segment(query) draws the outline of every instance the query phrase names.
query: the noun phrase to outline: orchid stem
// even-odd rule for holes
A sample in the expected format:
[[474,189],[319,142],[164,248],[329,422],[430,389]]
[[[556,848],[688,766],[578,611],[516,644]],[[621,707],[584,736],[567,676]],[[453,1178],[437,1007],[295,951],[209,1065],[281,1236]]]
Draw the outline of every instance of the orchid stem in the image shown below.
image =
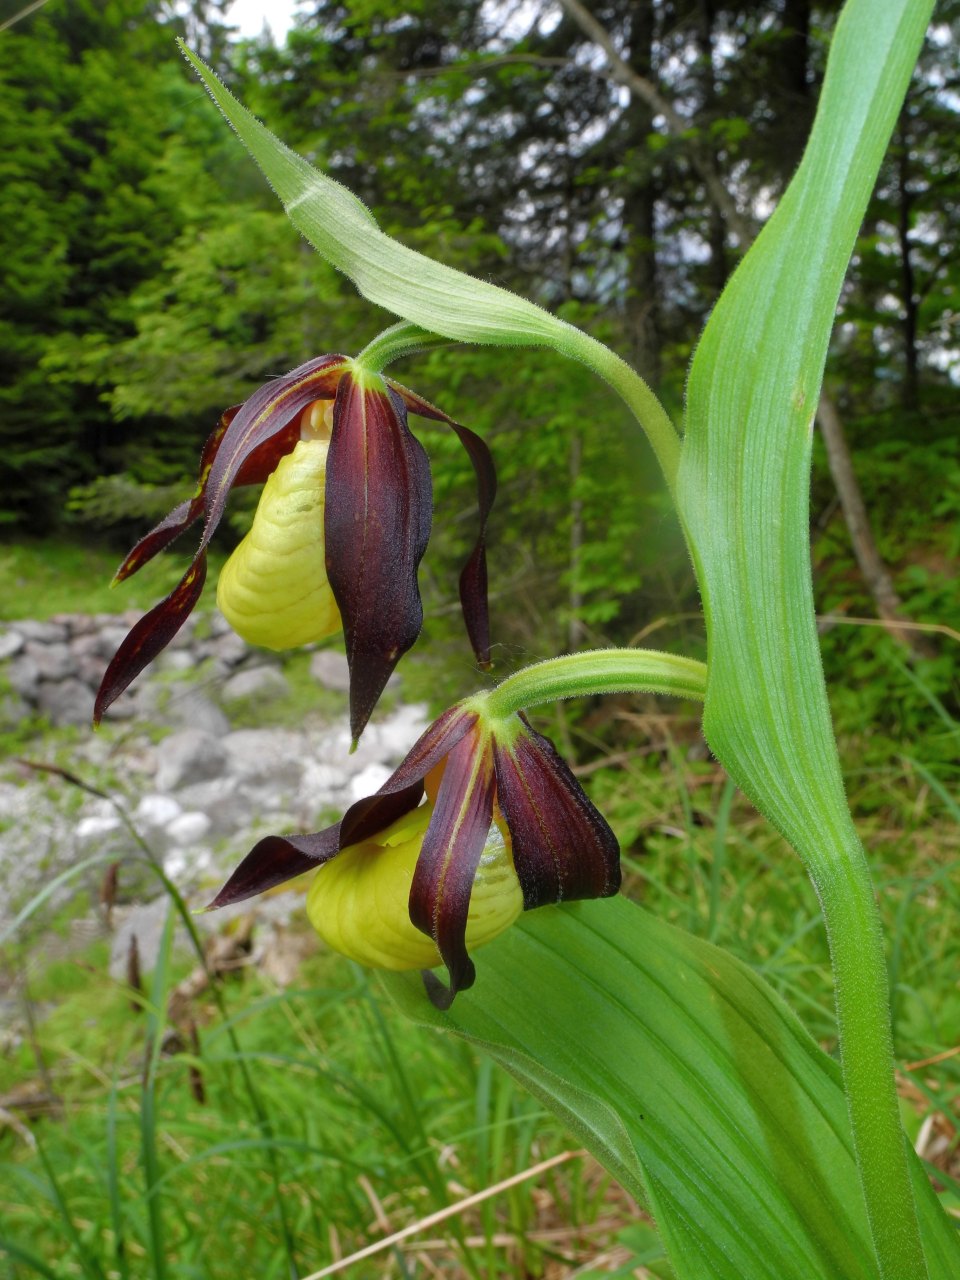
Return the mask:
[[626,404],[647,436],[659,464],[669,491],[676,506],[676,488],[681,449],[681,439],[671,418],[652,389],[621,357],[595,338],[577,329],[572,329],[573,338],[568,347],[561,349],[563,353],[585,364],[612,387]]
[[360,353],[355,361],[370,373],[380,373],[391,363],[406,356],[418,354],[445,345],[452,345],[451,340],[406,322],[401,322],[391,326],[376,336]]
[[[557,334],[547,344],[560,354],[584,364],[611,386],[626,404],[647,436],[664,476],[668,488],[674,499],[680,456],[681,440],[672,421],[652,389],[620,356],[595,338],[571,325],[558,322]],[[370,342],[356,359],[370,373],[380,373],[389,364],[404,357],[451,344],[451,340],[407,322],[400,322],[386,329]],[[535,340],[531,340],[530,346],[542,345]]]
[[834,975],[840,1058],[863,1195],[883,1280],[917,1280],[928,1275],[917,1219],[917,1209],[896,1090],[888,982],[881,923],[866,855],[851,824],[832,847],[807,849],[803,860],[821,902]]
[[599,650],[563,656],[532,665],[508,677],[492,690],[481,696],[486,716],[505,719],[521,710],[544,703],[574,697],[600,695],[621,692],[651,692],[703,700],[706,693],[706,665],[696,660],[653,650],[627,648]]

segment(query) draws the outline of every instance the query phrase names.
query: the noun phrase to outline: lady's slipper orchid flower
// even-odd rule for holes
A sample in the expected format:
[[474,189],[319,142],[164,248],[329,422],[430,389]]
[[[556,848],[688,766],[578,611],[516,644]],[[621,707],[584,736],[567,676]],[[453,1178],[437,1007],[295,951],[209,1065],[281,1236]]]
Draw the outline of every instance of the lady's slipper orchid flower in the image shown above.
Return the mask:
[[311,360],[258,390],[242,405],[227,410],[203,449],[197,490],[134,547],[117,571],[118,582],[133,573],[203,515],[203,532],[195,558],[175,590],[134,626],[107,667],[96,701],[94,722],[171,640],[196,604],[204,585],[207,548],[234,485],[265,484],[252,528],[222,571],[217,600],[231,625],[253,643],[285,649],[322,638],[343,628],[350,671],[351,728],[358,739],[395,665],[418,637],[423,615],[416,574],[430,535],[433,489],[426,453],[407,427],[407,411],[450,425],[464,445],[478,478],[480,534],[460,578],[460,593],[468,633],[480,665],[490,665],[484,530],[497,487],[492,458],[483,440],[405,388],[339,354]]
[[[379,792],[352,805],[339,823],[315,834],[266,837],[250,850],[211,905],[211,909],[241,901],[315,868],[317,873],[308,892],[307,911],[313,924],[330,945],[366,965],[392,969],[422,968],[429,996],[441,1009],[476,979],[468,949],[491,939],[510,925],[522,910],[567,900],[614,895],[620,886],[619,848],[615,836],[548,739],[533,730],[518,714],[499,720],[484,715],[482,696],[457,705],[430,726]],[[449,988],[427,970],[443,963],[449,972]]]

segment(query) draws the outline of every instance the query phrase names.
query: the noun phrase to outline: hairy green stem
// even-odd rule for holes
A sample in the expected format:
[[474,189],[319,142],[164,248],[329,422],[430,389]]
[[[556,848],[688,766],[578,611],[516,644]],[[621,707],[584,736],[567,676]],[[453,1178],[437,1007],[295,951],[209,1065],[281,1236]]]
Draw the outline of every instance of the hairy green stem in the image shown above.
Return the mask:
[[821,902],[833,968],[842,1073],[863,1192],[881,1274],[884,1280],[926,1280],[928,1274],[918,1223],[908,1160],[908,1151],[896,1093],[889,992],[881,923],[866,855],[851,823],[848,833],[839,833],[832,848],[803,851],[803,861]]
[[571,329],[572,336],[565,348],[559,348],[562,353],[582,362],[612,387],[628,406],[649,440],[660,466],[670,493],[676,503],[676,485],[680,459],[681,441],[673,422],[656,395],[643,379],[618,355],[596,339],[577,329]]
[[534,664],[508,677],[490,692],[480,696],[486,715],[505,719],[521,710],[544,703],[572,697],[598,695],[620,692],[653,692],[704,700],[706,689],[706,666],[699,661],[658,651],[628,648],[599,650],[563,656]]
[[[568,324],[557,322],[557,334],[549,333],[548,345],[565,357],[584,364],[605,381],[622,398],[648,437],[671,494],[675,494],[676,480],[680,457],[680,439],[674,424],[652,389],[622,358],[595,338]],[[430,332],[415,324],[400,322],[386,329],[370,342],[356,359],[369,372],[379,373],[389,364],[401,358],[450,344],[451,340]],[[537,335],[531,335],[530,346],[542,345]]]
[[417,354],[446,345],[451,345],[451,340],[427,331],[416,325],[405,322],[400,322],[389,327],[374,338],[358,355],[356,362],[372,373],[380,373],[391,363],[406,356]]

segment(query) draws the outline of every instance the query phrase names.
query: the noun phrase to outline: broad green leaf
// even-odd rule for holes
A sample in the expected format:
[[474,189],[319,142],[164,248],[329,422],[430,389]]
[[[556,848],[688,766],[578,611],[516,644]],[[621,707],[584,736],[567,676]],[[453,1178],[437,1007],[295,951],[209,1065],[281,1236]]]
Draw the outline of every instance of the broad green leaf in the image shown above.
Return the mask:
[[430,333],[463,342],[550,347],[566,357],[582,361],[616,390],[631,408],[649,438],[669,484],[673,485],[678,458],[678,441],[673,424],[655,395],[629,366],[602,343],[523,298],[436,261],[396,241],[382,231],[371,213],[355,195],[288,148],[231,95],[217,77],[182,41],[180,48],[197,72],[215,102],[276,193],[292,223],[324,258],[350,278],[365,298]]
[[[868,1227],[859,1188],[839,1068],[814,1042],[781,999],[747,967],[716,947],[659,920],[623,898],[534,911],[479,954],[477,985],[443,1014],[429,1005],[417,975],[392,975],[384,980],[393,999],[411,1018],[469,1039],[487,1051],[566,1122],[581,1141],[655,1216],[678,1280],[876,1280]],[[917,1161],[912,1163],[932,1280],[956,1280],[952,1231]]]
[[703,729],[713,750],[742,789],[798,850],[817,888],[831,945],[846,1090],[881,1274],[891,1280],[912,1280],[923,1273],[891,1068],[888,996],[880,933],[866,862],[848,811],[830,719],[815,624],[810,566],[808,497],[812,431],[827,348],[842,281],[880,164],[905,93],[931,11],[931,0],[851,0],[838,21],[814,128],[801,165],[779,206],[722,296],[699,345],[688,383],[688,419],[677,493],[702,592],[708,632],[708,680]]
[[932,6],[931,1],[859,0],[846,6],[838,25],[814,128],[801,167],[777,209],[724,292],[706,328],[691,368],[679,485],[681,511],[695,560],[708,626],[708,684],[703,725],[710,743],[742,788],[798,849],[854,841],[829,713],[815,623],[809,549],[809,482],[813,425],[836,304],[858,230],[912,70]]
[[321,255],[347,275],[367,299],[427,330],[459,341],[534,344],[560,347],[581,340],[578,331],[527,300],[437,262],[389,237],[380,229],[371,212],[353,193],[284,145],[228,92],[211,70],[181,42],[181,47],[216,103],[281,200],[290,220]]

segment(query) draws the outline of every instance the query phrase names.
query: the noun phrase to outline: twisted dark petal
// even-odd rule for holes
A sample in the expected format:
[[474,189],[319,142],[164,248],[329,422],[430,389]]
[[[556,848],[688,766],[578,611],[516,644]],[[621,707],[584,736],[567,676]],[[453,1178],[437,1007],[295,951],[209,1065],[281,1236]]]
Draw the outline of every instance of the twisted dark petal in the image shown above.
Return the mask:
[[494,773],[489,753],[474,733],[463,738],[449,753],[434,810],[417,863],[410,894],[410,917],[415,926],[433,938],[449,973],[449,988],[433,977],[425,980],[428,993],[438,1007],[447,1008],[457,993],[473,984],[476,972],[467,952],[465,937],[471,890],[492,819],[494,792]]
[[134,548],[117,573],[118,578],[127,577],[182,532],[202,511],[205,517],[202,537],[193,562],[176,590],[138,622],[109,664],[96,699],[94,721],[98,723],[104,711],[169,642],[196,603],[205,577],[205,552],[224,510],[232,486],[266,479],[282,456],[293,448],[299,435],[296,418],[307,405],[319,398],[333,398],[347,360],[342,355],[315,358],[257,391],[234,413],[228,409],[204,448],[197,493],[191,501],[178,507]]
[[383,379],[391,391],[401,398],[407,410],[428,419],[452,425],[452,419],[444,412],[406,387],[392,379]]
[[514,864],[523,892],[525,909],[567,900],[611,896],[618,891],[621,879],[618,841],[603,817],[587,797],[571,771],[547,738],[526,726],[510,749],[494,744],[497,799],[511,833]]
[[139,620],[127,635],[107,667],[95,700],[94,724],[98,726],[105,711],[128,686],[139,673],[164,649],[181,627],[194,607],[202,591],[206,574],[206,555],[201,551],[173,592]]
[[233,480],[231,488],[265,483],[283,458],[292,451],[301,438],[299,413],[293,420],[259,445],[245,458]]
[[115,576],[116,583],[125,580],[166,547],[198,518],[203,509],[206,488],[212,464],[227,429],[241,406],[231,406],[222,414],[217,426],[206,441],[201,455],[197,487],[193,497],[180,504],[134,546],[120,566]]
[[459,585],[461,604],[468,635],[479,665],[484,669],[490,668],[490,634],[486,554],[486,526],[495,499],[497,484],[495,467],[489,448],[479,435],[452,421],[450,426],[457,434],[473,465],[477,481],[480,526],[477,540],[460,576]]
[[202,508],[202,499],[198,496],[180,503],[151,530],[138,541],[122,562],[115,574],[114,582],[118,583],[129,577],[177,538],[199,515]]
[[485,538],[487,523],[496,495],[497,486],[496,471],[491,452],[483,439],[407,388],[388,380],[388,386],[400,396],[408,410],[428,419],[444,422],[454,430],[467,453],[476,474],[480,523],[477,541],[461,573],[459,585],[461,604],[468,635],[479,665],[485,669],[490,666],[489,611]]
[[428,728],[377,794],[357,802],[348,810],[341,821],[317,833],[264,838],[246,855],[207,909],[210,910],[244,900],[278,885],[330,860],[344,848],[369,839],[417,806],[423,794],[423,778],[476,723],[476,716],[453,707]]
[[301,411],[314,400],[333,397],[347,360],[343,355],[330,355],[311,360],[260,388],[244,403],[229,425],[212,460],[204,497],[205,524],[199,552],[205,549],[222,516],[229,493],[248,463],[259,473],[260,467],[253,460],[260,450],[260,460],[270,457],[269,445],[286,429],[286,452],[293,448],[298,434],[290,428]]
[[321,832],[307,835],[269,836],[259,841],[240,863],[206,909],[211,910],[242,901],[296,877],[329,861],[340,851],[340,824],[337,823]]
[[333,430],[327,462],[325,529],[327,574],[343,620],[350,675],[351,731],[357,741],[393,669],[419,635],[423,614],[416,574],[429,538],[432,511],[431,480],[425,452],[409,431],[403,401],[379,379],[362,388],[348,372],[341,379],[334,406]]
[[443,713],[421,736],[395,771],[374,795],[355,802],[346,812],[341,823],[341,847],[346,847],[368,839],[417,806],[423,794],[423,779],[476,724],[476,715],[454,707]]

